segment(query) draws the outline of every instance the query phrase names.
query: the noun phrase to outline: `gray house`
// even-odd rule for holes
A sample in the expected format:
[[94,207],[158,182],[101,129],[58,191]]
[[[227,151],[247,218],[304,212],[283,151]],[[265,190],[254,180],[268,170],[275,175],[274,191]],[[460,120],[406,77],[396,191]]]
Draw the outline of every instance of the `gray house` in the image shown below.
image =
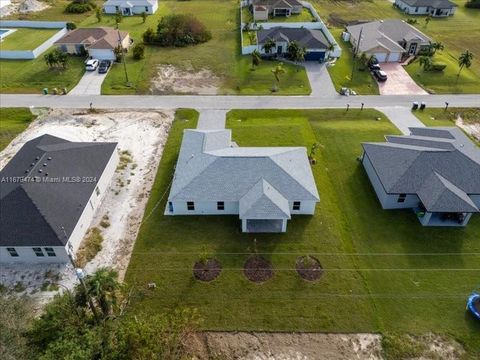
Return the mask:
[[293,41],[297,42],[300,47],[305,48],[306,52],[304,58],[307,61],[323,61],[325,58],[330,46],[329,42],[322,30],[315,30],[303,28],[296,28],[274,27],[270,29],[262,29],[257,32],[258,46],[258,51],[262,54],[266,54],[264,47],[265,43],[270,40],[274,40],[276,47],[269,52],[283,57],[287,52],[288,44]]
[[457,5],[449,0],[395,0],[395,5],[407,14],[412,15],[429,15],[433,17],[444,17],[454,15]]
[[362,158],[362,162],[383,209],[413,209],[422,225],[427,226],[465,226],[474,212],[478,214],[480,205],[480,151],[459,128],[410,128],[411,136],[386,136],[386,143],[362,143],[364,151]]
[[[358,52],[367,54],[369,56],[375,56],[379,62],[397,62],[401,61],[403,55],[412,56],[416,55],[423,49],[429,46],[431,39],[413,26],[400,19],[389,19],[348,26],[346,29],[350,36],[350,41],[354,49],[358,48]],[[360,35],[361,33],[361,39],[359,43]]]
[[241,221],[243,232],[285,232],[290,215],[303,214],[310,215],[314,214],[316,203],[320,201],[305,147],[238,147],[231,139],[231,130],[185,130],[165,213],[167,215],[238,215]]
[[68,261],[67,249],[77,250],[90,224],[94,214],[107,190],[118,163],[117,143],[87,142],[72,142],[50,135],[44,135],[27,142],[0,172],[0,263],[16,262],[37,263],[53,262],[62,263]]
[[132,16],[132,15],[145,13],[150,15],[155,13],[158,8],[158,0],[108,0],[103,4],[103,9],[106,14],[115,14],[118,12],[125,16]]
[[250,2],[253,14],[254,21],[267,21],[269,16],[276,17],[278,16],[287,17],[291,16],[293,14],[298,14],[302,12],[303,6],[301,2],[297,0],[254,0]]

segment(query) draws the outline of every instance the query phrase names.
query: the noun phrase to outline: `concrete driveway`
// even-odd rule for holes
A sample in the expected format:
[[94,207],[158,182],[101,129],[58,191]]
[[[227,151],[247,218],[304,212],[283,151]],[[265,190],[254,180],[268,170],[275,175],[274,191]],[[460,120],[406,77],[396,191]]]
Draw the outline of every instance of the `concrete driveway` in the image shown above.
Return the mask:
[[86,71],[85,73],[79,82],[67,95],[101,95],[101,86],[108,72],[104,74],[99,74],[97,69],[94,71]]
[[313,62],[304,62],[303,65],[305,67],[312,91],[310,96],[327,97],[334,97],[338,95],[334,85],[331,79],[325,64],[311,61]]
[[403,67],[403,66],[398,63],[381,63],[381,68],[386,72],[388,77],[387,81],[383,82],[379,82],[379,91],[381,95],[424,95],[429,94],[418,85],[417,85]]

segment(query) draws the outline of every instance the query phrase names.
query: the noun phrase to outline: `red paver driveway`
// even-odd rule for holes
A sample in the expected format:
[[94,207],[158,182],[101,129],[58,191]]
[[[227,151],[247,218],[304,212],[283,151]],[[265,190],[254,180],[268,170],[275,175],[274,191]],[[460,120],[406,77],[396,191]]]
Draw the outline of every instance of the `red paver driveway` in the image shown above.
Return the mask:
[[388,77],[387,81],[383,82],[379,82],[379,91],[381,95],[424,95],[428,93],[415,83],[411,77],[399,63],[381,63],[380,65],[382,69],[386,72]]

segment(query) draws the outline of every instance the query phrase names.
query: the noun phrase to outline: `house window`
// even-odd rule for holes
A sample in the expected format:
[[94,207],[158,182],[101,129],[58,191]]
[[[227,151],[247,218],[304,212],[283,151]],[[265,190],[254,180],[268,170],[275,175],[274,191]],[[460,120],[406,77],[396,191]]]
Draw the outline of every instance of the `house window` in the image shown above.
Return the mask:
[[416,14],[417,13],[419,8],[417,6],[415,9]]
[[301,202],[299,201],[294,201],[293,204],[293,210],[298,211],[299,211],[301,206]]
[[188,202],[187,203],[187,210],[191,211],[195,210],[194,202],[190,201]]
[[46,253],[47,253],[48,258],[49,257],[56,257],[56,255],[54,249],[50,247],[45,247],[47,248],[44,248]]
[[15,248],[7,248],[7,250],[11,257],[17,257],[19,256],[18,253]]
[[115,9],[117,13],[119,10],[119,6],[115,6]]
[[34,252],[37,257],[44,257],[44,254],[41,248],[32,248]]
[[170,200],[168,203],[169,212],[173,212],[173,204]]
[[145,12],[148,12],[149,10],[148,6],[145,6]]
[[399,203],[404,203],[406,198],[406,194],[400,194],[397,201]]
[[217,202],[217,210],[224,210],[225,208],[224,202],[223,201],[221,202]]
[[99,196],[100,195],[100,191],[98,187],[98,185],[95,189],[96,195]]

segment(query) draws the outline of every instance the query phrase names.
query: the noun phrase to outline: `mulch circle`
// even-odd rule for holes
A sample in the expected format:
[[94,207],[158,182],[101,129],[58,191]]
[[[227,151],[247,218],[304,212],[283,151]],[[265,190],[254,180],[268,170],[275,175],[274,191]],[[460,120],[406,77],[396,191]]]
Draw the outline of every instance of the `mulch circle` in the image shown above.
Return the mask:
[[206,262],[198,261],[194,264],[193,271],[194,276],[197,280],[204,281],[208,282],[213,280],[219,276],[222,268],[221,264],[218,260],[209,258]]
[[310,281],[314,281],[319,279],[322,275],[324,271],[318,259],[312,256],[299,256],[296,261],[296,270],[299,276],[304,279]]
[[268,280],[272,277],[274,273],[272,265],[269,261],[258,255],[253,255],[247,259],[244,265],[244,273],[247,279],[251,281],[256,283],[260,283],[264,282]]

